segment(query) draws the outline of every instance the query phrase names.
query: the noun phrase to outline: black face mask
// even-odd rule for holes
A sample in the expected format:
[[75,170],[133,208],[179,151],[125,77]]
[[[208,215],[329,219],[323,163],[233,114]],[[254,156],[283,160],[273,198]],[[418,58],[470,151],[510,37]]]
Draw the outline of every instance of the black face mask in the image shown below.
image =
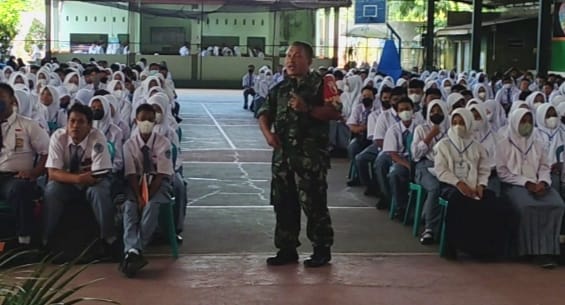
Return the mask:
[[104,77],[100,79],[100,82],[106,84],[108,80],[108,77]]
[[97,109],[92,111],[93,113],[93,120],[102,120],[104,116],[104,110],[100,109]]
[[363,104],[365,108],[369,108],[371,107],[373,103],[373,99],[369,98],[364,98],[362,101]]
[[430,120],[433,124],[438,125],[442,123],[445,118],[443,114],[434,114],[430,116]]
[[251,75],[254,71],[253,69],[249,69],[248,71]]
[[561,121],[564,125],[565,123],[565,117],[561,117]]
[[427,117],[427,105],[423,105],[422,108],[422,115],[425,120]]
[[391,106],[390,101],[382,101],[381,100],[382,108],[386,110],[391,108]]
[[60,103],[60,108],[63,109],[67,109],[67,108],[70,103],[71,102],[68,102],[64,103]]

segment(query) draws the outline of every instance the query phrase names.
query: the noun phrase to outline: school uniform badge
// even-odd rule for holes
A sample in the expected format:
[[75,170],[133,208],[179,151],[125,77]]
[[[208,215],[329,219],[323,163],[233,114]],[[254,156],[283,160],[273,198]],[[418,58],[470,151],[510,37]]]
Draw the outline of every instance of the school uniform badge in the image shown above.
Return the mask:
[[104,150],[104,145],[100,143],[96,143],[94,146],[94,151],[97,153],[102,153]]

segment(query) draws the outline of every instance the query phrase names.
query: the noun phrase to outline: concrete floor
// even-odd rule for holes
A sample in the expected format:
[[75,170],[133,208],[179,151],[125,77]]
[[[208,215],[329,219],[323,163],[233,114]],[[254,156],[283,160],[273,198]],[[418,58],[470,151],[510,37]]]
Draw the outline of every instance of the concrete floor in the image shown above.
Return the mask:
[[[376,200],[362,196],[362,188],[349,188],[345,186],[348,161],[340,159],[333,160],[329,178],[329,203],[336,234],[332,266],[315,270],[307,270],[301,265],[270,268],[263,263],[267,256],[275,252],[273,241],[274,215],[269,204],[270,152],[250,112],[242,110],[240,91],[206,90],[179,90],[182,116],[184,163],[185,176],[189,179],[189,206],[180,258],[174,262],[169,256],[168,246],[150,248],[150,264],[134,279],[127,279],[117,272],[117,265],[103,264],[91,267],[82,278],[87,279],[105,277],[104,281],[86,289],[81,295],[112,298],[124,304],[313,304],[535,304],[564,304],[565,294],[561,289],[565,281],[565,271],[561,268],[549,272],[525,263],[507,263],[487,264],[466,260],[450,262],[437,257],[437,247],[423,247],[410,235],[410,228],[389,220],[386,212],[375,210]],[[312,249],[303,233],[301,252],[303,259]]]

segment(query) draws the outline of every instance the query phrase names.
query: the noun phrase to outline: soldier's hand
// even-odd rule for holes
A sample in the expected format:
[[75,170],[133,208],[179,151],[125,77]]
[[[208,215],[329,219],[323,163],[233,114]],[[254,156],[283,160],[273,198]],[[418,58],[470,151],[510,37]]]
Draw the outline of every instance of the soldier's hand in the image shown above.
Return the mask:
[[289,106],[295,111],[300,112],[307,112],[307,108],[303,98],[299,96],[294,93],[291,93],[291,98],[289,102]]
[[266,140],[269,146],[273,147],[273,148],[277,149],[281,147],[281,143],[279,138],[278,135],[277,135],[273,133],[269,133],[265,135]]

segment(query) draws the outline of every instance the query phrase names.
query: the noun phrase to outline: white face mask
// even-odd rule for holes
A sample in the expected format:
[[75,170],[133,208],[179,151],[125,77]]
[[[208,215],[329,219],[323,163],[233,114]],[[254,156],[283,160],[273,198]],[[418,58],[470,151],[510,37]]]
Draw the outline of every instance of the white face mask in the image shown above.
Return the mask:
[[480,99],[485,100],[486,96],[486,93],[484,92],[479,92],[478,95]]
[[96,129],[101,130],[99,129],[101,121],[99,120],[93,120],[93,127]]
[[558,128],[557,127],[559,123],[560,123],[559,118],[555,117],[550,117],[545,120],[545,125],[546,123],[547,128],[552,129]]
[[143,134],[148,135],[146,134],[151,134],[155,124],[154,122],[146,121],[137,121],[137,126],[139,130],[140,133]]
[[511,84],[504,84],[503,87],[505,89],[510,89],[511,88]]
[[535,102],[534,104],[534,108],[536,109],[540,107],[543,103],[539,102]]
[[405,110],[407,111],[403,111],[398,114],[399,117],[403,122],[407,122],[411,120],[413,114],[411,110]]
[[410,95],[409,96],[409,97],[413,102],[417,104],[421,102],[422,96],[423,95],[417,94],[412,94]]
[[460,137],[464,137],[464,136],[466,132],[466,127],[465,127],[461,125],[456,125],[452,127],[456,135]]
[[76,84],[72,83],[68,83],[64,85],[66,86],[65,87],[69,92],[70,93],[74,93],[78,91],[78,86]]
[[16,85],[15,83],[13,87],[14,89],[15,90],[27,90],[27,88],[24,84],[18,83]]
[[36,82],[39,84],[43,85],[47,85],[47,80],[45,79],[40,79]]
[[117,99],[121,99],[123,96],[123,92],[124,94],[123,90],[116,90],[113,92],[113,96],[117,98]]
[[444,87],[444,89],[447,94],[451,93],[451,88],[453,87],[449,86],[445,86],[447,87]]
[[473,126],[473,131],[476,132],[480,131],[482,123],[482,120],[475,120]]
[[163,117],[162,113],[156,113],[155,122],[157,124],[161,124],[163,119]]

